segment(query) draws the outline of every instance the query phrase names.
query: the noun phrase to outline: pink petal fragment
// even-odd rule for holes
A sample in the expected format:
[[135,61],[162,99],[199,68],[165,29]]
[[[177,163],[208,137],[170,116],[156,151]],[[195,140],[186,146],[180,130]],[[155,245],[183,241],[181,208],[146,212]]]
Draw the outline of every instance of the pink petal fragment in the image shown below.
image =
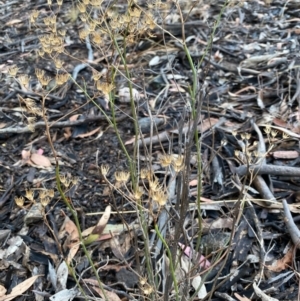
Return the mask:
[[[199,261],[199,265],[205,269],[209,268],[211,265],[209,261],[202,255],[201,254]],[[184,253],[187,257],[191,258],[192,254],[192,249],[188,246],[183,245],[185,244],[178,243],[180,247],[181,247],[183,251],[184,249]]]

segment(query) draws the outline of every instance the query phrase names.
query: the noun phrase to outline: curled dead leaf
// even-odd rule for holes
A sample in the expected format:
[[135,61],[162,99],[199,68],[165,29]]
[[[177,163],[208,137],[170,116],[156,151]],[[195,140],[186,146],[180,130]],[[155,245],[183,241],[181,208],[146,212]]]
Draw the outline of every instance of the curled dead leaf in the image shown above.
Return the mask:
[[30,160],[36,165],[44,167],[50,167],[51,165],[51,164],[50,160],[46,157],[37,153],[32,153],[34,154],[31,154]]
[[77,252],[79,248],[80,244],[79,237],[79,233],[77,228],[75,224],[70,218],[66,216],[65,220],[59,232],[59,237],[62,237],[67,236],[66,240],[64,244],[64,249],[69,251],[67,259],[67,261],[69,264]]

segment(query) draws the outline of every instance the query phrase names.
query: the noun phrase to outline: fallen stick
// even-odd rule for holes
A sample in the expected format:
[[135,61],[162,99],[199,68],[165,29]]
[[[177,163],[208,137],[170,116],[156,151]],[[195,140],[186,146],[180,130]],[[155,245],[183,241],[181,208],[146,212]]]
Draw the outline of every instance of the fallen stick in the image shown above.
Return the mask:
[[247,174],[261,175],[265,174],[272,175],[276,175],[285,176],[296,177],[300,176],[300,168],[294,167],[283,166],[279,166],[273,165],[266,164],[262,165],[249,165],[251,166],[244,165],[240,166],[235,169],[235,173],[240,176],[243,176]]
[[[76,126],[90,122],[101,121],[108,121],[106,117],[104,116],[87,116],[85,119],[73,121],[67,120],[69,121],[52,122],[48,122],[49,126],[49,128],[60,128]],[[21,126],[23,127],[17,126],[13,126],[6,128],[0,129],[0,134],[15,133],[19,134],[21,133],[25,133],[32,132],[32,130],[26,126]],[[42,121],[35,123],[34,128],[37,129],[41,128],[45,128],[46,124]],[[126,115],[116,118],[117,123],[127,117],[126,116]]]
[[287,227],[289,233],[294,244],[297,248],[300,248],[300,232],[294,221],[287,203],[285,199],[282,200],[282,201],[284,212],[284,221]]

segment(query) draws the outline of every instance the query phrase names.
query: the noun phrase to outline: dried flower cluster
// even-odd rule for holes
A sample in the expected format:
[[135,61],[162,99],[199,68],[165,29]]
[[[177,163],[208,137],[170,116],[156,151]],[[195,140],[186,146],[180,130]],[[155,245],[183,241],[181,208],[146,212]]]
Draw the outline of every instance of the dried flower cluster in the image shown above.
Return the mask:
[[[38,198],[35,194],[35,191],[31,189],[27,189],[25,193],[25,199],[23,196],[17,197],[14,198],[15,202],[18,207],[25,208],[29,207],[33,204],[36,203],[36,200],[37,198],[44,208],[45,207],[49,204],[52,198],[54,197],[55,193],[53,189],[44,189],[39,191]],[[29,202],[29,204],[25,206],[25,200],[26,198]]]
[[179,172],[183,170],[184,168],[184,158],[182,155],[172,154],[171,155],[167,154],[162,156],[159,158],[159,161],[162,167],[168,167],[172,165],[173,169],[174,167],[175,172]]

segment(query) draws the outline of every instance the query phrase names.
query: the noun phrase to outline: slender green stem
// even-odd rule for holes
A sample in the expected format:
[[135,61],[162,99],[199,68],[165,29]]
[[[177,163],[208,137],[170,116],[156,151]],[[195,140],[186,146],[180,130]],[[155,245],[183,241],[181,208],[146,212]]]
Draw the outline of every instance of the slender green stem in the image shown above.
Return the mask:
[[176,294],[176,300],[179,301],[179,290],[177,281],[175,273],[175,269],[173,264],[171,251],[167,243],[161,234],[159,230],[157,225],[155,223],[155,231],[158,237],[159,237],[163,244],[167,252],[169,258],[169,262],[170,270],[173,281],[174,287]]
[[[113,94],[111,92],[109,96],[110,98],[111,105],[112,121],[111,119],[105,112],[89,95],[86,90],[81,87],[73,78],[71,78],[76,86],[80,89],[89,100],[103,113],[107,120],[109,124],[109,125],[113,127],[117,136],[117,138],[126,157],[129,163],[130,171],[131,175],[135,174],[135,167],[133,163],[132,164],[133,161],[128,152],[124,144],[119,132],[116,118],[113,98]],[[134,181],[133,181],[134,184],[136,182]],[[135,180],[135,178],[131,179]]]
[[122,52],[114,35],[112,35],[113,42],[115,46],[123,64],[125,69],[125,73],[128,80],[129,91],[130,95],[130,103],[134,127],[135,137],[133,160],[130,160],[131,168],[132,173],[131,174],[132,179],[133,189],[135,189],[136,183],[136,166],[135,161],[137,157],[138,138],[139,134],[138,118],[136,112],[135,102],[133,92],[133,88],[132,83],[130,79],[131,78],[126,59],[126,48],[125,37],[124,40],[124,52]]
[[[76,227],[78,230],[79,239],[85,255],[87,258],[96,278],[98,282],[99,286],[102,291],[106,301],[110,301],[107,297],[101,281],[94,264],[89,253],[86,248],[82,234],[82,233],[78,217],[76,210],[74,210],[71,204],[67,199],[62,189],[60,181],[59,168],[58,162],[56,165],[56,180],[57,188],[63,201],[70,211],[74,219]],[[74,272],[73,274],[76,276]]]

